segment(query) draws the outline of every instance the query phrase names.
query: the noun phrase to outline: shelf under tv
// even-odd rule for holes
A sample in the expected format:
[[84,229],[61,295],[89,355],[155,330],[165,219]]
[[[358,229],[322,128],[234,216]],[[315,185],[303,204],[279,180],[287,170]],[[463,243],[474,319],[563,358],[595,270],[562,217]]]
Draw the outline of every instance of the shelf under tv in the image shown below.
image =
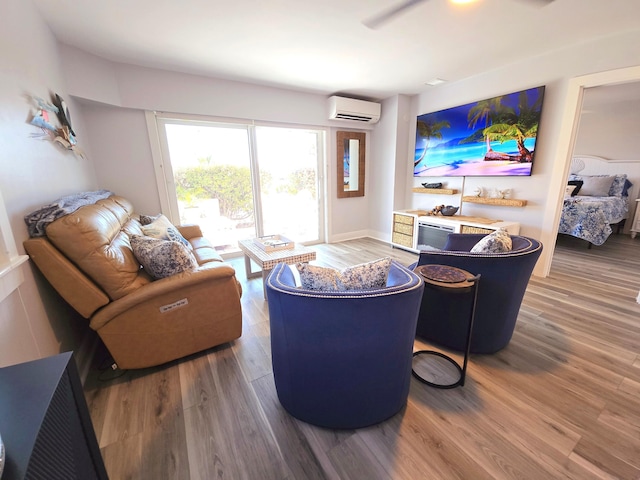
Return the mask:
[[490,205],[503,206],[519,207],[523,207],[527,205],[527,200],[514,199],[492,198],[483,197],[467,196],[462,196],[462,202],[482,204]]
[[427,194],[453,195],[458,193],[458,190],[454,189],[450,189],[438,188],[438,189],[419,187],[415,187],[411,190],[416,193]]

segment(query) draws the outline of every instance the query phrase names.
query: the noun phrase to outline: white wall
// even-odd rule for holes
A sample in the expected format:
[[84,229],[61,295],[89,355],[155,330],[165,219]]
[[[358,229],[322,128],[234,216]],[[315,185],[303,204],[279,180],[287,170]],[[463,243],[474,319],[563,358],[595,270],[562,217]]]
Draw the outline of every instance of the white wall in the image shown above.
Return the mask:
[[[25,214],[66,194],[95,188],[95,175],[91,162],[80,159],[50,142],[29,138],[39,130],[28,123],[34,110],[30,99],[31,95],[47,98],[54,92],[60,94],[69,104],[80,143],[84,141],[82,118],[67,94],[56,41],[30,1],[18,0],[4,0],[0,17],[0,187],[16,245],[20,253],[25,253],[21,243],[28,237],[23,218]],[[21,286],[0,303],[0,367],[51,355],[64,351],[77,349],[88,330],[87,321],[77,317],[29,264],[22,267],[26,279]]]
[[[412,114],[417,115],[463,104],[540,85],[546,85],[545,97],[532,177],[496,177],[470,178],[466,180],[465,191],[470,192],[477,185],[492,188],[513,188],[513,197],[529,200],[525,208],[510,208],[470,204],[463,204],[464,215],[475,215],[505,220],[518,221],[522,224],[521,233],[541,240],[545,246],[541,259],[536,267],[535,274],[544,275],[550,265],[557,228],[556,216],[568,166],[566,158],[557,158],[567,138],[561,136],[572,134],[562,129],[570,79],[577,76],[636,65],[640,58],[640,30],[600,39],[574,47],[561,49],[549,55],[525,59],[521,62],[468,79],[436,87],[413,99]],[[428,207],[431,202],[425,195],[415,194],[411,207]],[[414,179],[409,174],[406,179],[407,190],[425,180]],[[463,180],[447,179],[450,188],[460,188]],[[415,136],[415,125],[410,140],[412,149]],[[444,203],[439,197],[432,202]]]
[[[357,122],[328,121],[327,96],[140,67],[112,63],[68,46],[61,46],[66,74],[69,78],[70,94],[79,99],[86,119],[100,186],[115,185],[119,194],[142,202],[150,209],[160,210],[155,183],[147,181],[155,178],[150,153],[147,129],[143,121],[145,110],[208,116],[223,119],[258,121],[319,127],[327,130],[328,191],[329,213],[327,234],[330,242],[368,235],[368,191],[365,198],[338,199],[336,192],[336,155],[335,134],[337,130],[370,131],[375,127]],[[368,169],[374,159],[367,153],[367,165]],[[96,82],[95,71],[100,71],[102,80]],[[367,138],[367,152],[371,151],[369,132]],[[370,181],[366,176],[366,191]]]
[[[574,153],[581,155],[590,155],[603,157],[612,160],[640,160],[640,100],[630,101],[614,101],[590,107],[581,113],[580,122]],[[587,102],[592,89],[584,89],[584,101]]]
[[382,103],[382,107],[385,114],[375,129],[372,139],[372,146],[369,165],[368,176],[370,182],[369,207],[369,235],[387,242],[391,241],[392,210],[403,208],[408,198],[405,187],[408,165],[405,160],[408,155],[408,136],[413,118],[409,115],[411,98],[403,94],[386,99]]

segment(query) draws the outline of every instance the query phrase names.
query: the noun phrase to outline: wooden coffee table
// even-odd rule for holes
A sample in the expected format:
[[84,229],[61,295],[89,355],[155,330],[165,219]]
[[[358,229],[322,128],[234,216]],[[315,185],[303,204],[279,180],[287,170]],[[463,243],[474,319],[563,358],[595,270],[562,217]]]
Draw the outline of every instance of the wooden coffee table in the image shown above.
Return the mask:
[[[245,268],[247,279],[251,279],[262,275],[263,283],[263,292],[265,300],[266,298],[266,292],[265,281],[270,271],[279,263],[295,264],[298,263],[306,263],[316,259],[316,251],[296,243],[292,249],[285,249],[268,252],[256,245],[253,239],[247,239],[238,242],[240,250],[243,252],[245,261]],[[262,269],[254,273],[251,269],[251,259]]]

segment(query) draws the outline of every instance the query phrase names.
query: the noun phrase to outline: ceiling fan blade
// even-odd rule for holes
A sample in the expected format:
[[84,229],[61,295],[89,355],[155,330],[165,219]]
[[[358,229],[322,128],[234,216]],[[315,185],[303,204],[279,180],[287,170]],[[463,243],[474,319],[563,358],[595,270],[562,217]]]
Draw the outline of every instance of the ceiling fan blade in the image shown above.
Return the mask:
[[377,28],[405,10],[427,0],[405,0],[404,2],[397,5],[385,11],[362,22],[366,27],[373,29]]
[[525,3],[539,5],[537,6],[543,7],[555,1],[556,0],[518,0],[522,3]]

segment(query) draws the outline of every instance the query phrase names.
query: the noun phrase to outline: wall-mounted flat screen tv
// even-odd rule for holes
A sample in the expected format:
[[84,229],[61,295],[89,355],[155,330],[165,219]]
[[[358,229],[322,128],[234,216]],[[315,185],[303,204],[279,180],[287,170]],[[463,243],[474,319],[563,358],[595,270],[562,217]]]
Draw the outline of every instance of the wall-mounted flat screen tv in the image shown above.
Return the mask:
[[531,176],[545,87],[541,86],[448,109],[417,116],[414,164],[414,176]]

